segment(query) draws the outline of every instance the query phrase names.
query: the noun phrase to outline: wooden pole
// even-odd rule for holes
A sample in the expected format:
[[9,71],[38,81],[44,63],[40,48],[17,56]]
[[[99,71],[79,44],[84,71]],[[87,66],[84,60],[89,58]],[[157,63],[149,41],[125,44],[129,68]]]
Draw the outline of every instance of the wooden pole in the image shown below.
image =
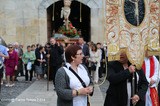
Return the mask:
[[[134,97],[135,94],[135,72],[133,73],[132,82],[132,93]],[[132,105],[135,106],[135,104]]]
[[[50,55],[48,58],[48,71],[47,76],[48,74],[47,79],[47,91],[49,91],[49,77],[50,65]],[[47,48],[48,52],[49,55],[50,48]]]

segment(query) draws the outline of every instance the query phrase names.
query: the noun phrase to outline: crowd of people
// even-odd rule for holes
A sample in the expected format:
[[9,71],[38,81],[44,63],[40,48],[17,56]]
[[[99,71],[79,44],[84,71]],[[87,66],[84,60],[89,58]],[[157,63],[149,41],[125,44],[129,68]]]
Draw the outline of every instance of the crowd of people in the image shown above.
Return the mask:
[[[89,70],[89,72],[93,77],[94,81],[93,82],[97,84],[98,84],[98,80],[101,79],[102,81],[102,72],[105,72],[105,64],[104,56],[105,56],[103,48],[101,43],[94,44],[93,42],[90,42],[86,44],[84,40],[81,36],[78,41],[74,43],[70,44],[66,44],[58,42],[53,38],[50,38],[50,42],[43,46],[40,44],[34,45],[36,44],[28,45],[25,50],[25,48],[23,48],[23,44],[20,44],[17,42],[13,44],[8,44],[7,49],[5,54],[11,58],[2,58],[1,56],[2,60],[1,63],[3,63],[3,73],[5,72],[6,77],[7,81],[6,85],[7,87],[12,86],[14,86],[14,81],[18,81],[17,77],[21,76],[25,76],[25,82],[32,82],[33,75],[37,77],[36,80],[42,80],[45,74],[47,75],[48,68],[48,64],[50,67],[49,71],[50,69],[49,80],[54,82],[53,83],[55,86],[55,76],[57,71],[62,65],[62,64],[66,63],[65,55],[65,49],[71,45],[75,45],[73,44],[79,45],[82,49],[84,56],[83,60],[83,64],[86,65]],[[30,70],[29,68],[28,70],[27,66],[30,61],[32,65]],[[96,68],[94,69],[91,67],[93,62],[94,63],[95,63]],[[1,81],[1,85],[3,85],[3,75],[2,73]],[[10,84],[9,82],[11,79],[12,83]],[[100,64],[104,64],[104,65],[100,65]],[[23,51],[26,50],[25,52]]]
[[[15,81],[19,80],[16,78],[20,75],[25,77],[25,82],[28,83],[28,81],[32,83],[33,76],[37,75],[36,76],[36,80],[42,80],[45,74],[51,82],[52,80],[58,97],[57,102],[58,106],[85,106],[89,104],[88,98],[89,94],[91,97],[94,93],[94,84],[98,84],[99,80],[103,80],[103,75],[106,71],[106,60],[107,62],[107,79],[110,84],[107,92],[105,101],[103,106],[130,106],[134,105],[139,106],[159,106],[159,100],[158,96],[157,83],[159,82],[160,78],[158,74],[159,68],[159,62],[155,56],[148,56],[148,53],[146,51],[146,56],[141,70],[137,70],[135,65],[130,63],[127,57],[126,53],[121,53],[119,61],[108,62],[107,47],[103,47],[103,46],[100,42],[96,43],[90,42],[86,43],[82,37],[80,37],[77,42],[72,43],[56,42],[55,38],[50,38],[50,42],[46,43],[44,47],[42,44],[33,45],[28,45],[25,52],[23,52],[23,45],[16,42],[15,44],[8,44],[8,52],[4,46],[0,45],[0,67],[1,85],[3,85],[3,73],[5,68],[5,72],[7,81],[5,86],[10,87],[15,86],[14,80]],[[48,66],[49,68],[49,76],[47,76]]]

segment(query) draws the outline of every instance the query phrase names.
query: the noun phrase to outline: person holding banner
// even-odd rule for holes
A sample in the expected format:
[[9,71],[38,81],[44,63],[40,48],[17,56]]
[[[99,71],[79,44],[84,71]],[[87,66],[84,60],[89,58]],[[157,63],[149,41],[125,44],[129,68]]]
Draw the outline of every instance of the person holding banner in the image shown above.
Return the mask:
[[149,81],[149,86],[147,92],[146,91],[145,102],[145,106],[159,106],[159,102],[157,88],[156,89],[157,85],[158,77],[159,63],[155,56],[148,56],[148,52],[146,50],[146,55],[144,56],[146,56],[142,67],[146,76],[148,83]]
[[[109,88],[108,88],[105,101],[104,106],[133,106],[131,105],[138,106],[145,106],[145,103],[144,98],[148,87],[148,83],[146,79],[145,75],[142,69],[141,70],[137,70],[135,66],[136,65],[131,65],[127,58],[126,53],[121,53],[120,56],[120,60],[118,61],[113,61],[108,63],[108,74],[107,78],[110,83]],[[132,81],[133,76],[135,76],[135,83],[133,83],[133,79]]]

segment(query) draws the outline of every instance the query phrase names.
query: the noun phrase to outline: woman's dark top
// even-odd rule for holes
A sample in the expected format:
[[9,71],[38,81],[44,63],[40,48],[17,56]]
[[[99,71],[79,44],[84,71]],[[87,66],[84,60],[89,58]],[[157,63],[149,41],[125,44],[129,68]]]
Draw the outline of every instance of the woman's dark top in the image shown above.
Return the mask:
[[[41,61],[41,53],[39,52],[37,52],[36,55],[35,65],[40,66],[40,62],[37,60],[40,59]],[[45,54],[43,53],[42,52],[43,58],[42,60],[45,59]],[[42,67],[44,67],[44,61],[42,64]]]

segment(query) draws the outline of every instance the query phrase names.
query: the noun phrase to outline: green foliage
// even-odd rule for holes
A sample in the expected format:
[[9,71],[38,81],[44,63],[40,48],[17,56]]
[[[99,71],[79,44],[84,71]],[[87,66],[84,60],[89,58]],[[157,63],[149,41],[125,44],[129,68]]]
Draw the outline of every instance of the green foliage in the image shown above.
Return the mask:
[[80,34],[79,33],[76,29],[77,28],[73,27],[72,23],[70,22],[68,26],[68,30],[66,30],[66,25],[65,24],[59,28],[59,31],[58,29],[57,33],[65,35],[69,37],[74,37]]

